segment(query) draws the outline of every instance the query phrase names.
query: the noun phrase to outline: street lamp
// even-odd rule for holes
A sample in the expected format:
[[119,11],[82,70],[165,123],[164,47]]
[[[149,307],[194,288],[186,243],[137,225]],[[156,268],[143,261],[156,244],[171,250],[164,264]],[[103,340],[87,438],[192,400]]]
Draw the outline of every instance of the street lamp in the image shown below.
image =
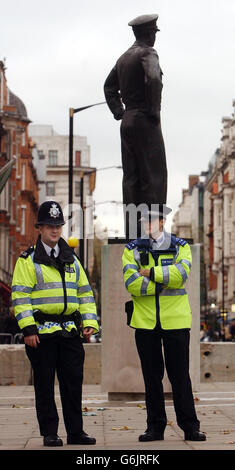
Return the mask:
[[226,315],[225,308],[225,289],[224,282],[225,278],[224,265],[224,245],[222,245],[222,247],[216,246],[214,247],[220,250],[221,250],[221,265],[222,283],[222,307],[221,311],[223,326],[223,339],[225,342],[225,337],[224,333],[225,329],[225,319]]
[[99,102],[101,103],[97,103],[82,107],[78,108],[70,108],[69,111],[69,177],[68,184],[69,188],[68,195],[68,199],[70,210],[70,214],[69,219],[73,218],[72,217],[72,213],[73,193],[73,124],[74,114],[95,106],[103,104],[106,104],[106,102]]
[[85,235],[85,224],[84,209],[86,209],[85,205],[84,204],[84,176],[88,175],[95,172],[107,170],[115,168],[118,169],[122,169],[122,166],[118,166],[112,165],[114,166],[110,166],[99,168],[94,170],[90,170],[82,171],[81,174],[81,205],[82,211],[83,231],[83,236],[80,241],[79,253],[80,257],[81,263],[84,264],[85,250],[85,243],[84,239]]

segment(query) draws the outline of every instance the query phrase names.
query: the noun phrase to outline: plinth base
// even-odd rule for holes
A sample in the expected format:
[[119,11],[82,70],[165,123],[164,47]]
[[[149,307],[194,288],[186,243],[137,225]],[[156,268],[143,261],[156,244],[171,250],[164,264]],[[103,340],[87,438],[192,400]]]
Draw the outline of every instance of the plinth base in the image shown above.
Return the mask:
[[[145,390],[140,362],[135,343],[135,330],[127,326],[125,308],[125,304],[131,297],[125,288],[123,277],[122,260],[122,255],[124,250],[125,244],[113,244],[102,246],[102,269],[101,273],[102,291],[102,371],[101,383],[102,390],[108,393],[110,400],[117,399],[118,396],[141,397],[142,401]],[[192,312],[192,321],[190,347],[190,373],[193,391],[198,391],[200,386],[200,244],[191,245],[192,255],[192,267],[186,287]],[[164,393],[171,393],[172,389],[166,373],[163,380]]]
[[[141,401],[145,402],[145,393],[130,393],[126,392],[122,393],[116,392],[108,392],[108,400],[111,401],[126,401],[124,402],[133,401]],[[164,393],[165,400],[172,400],[173,394],[172,396],[172,392],[168,392]]]

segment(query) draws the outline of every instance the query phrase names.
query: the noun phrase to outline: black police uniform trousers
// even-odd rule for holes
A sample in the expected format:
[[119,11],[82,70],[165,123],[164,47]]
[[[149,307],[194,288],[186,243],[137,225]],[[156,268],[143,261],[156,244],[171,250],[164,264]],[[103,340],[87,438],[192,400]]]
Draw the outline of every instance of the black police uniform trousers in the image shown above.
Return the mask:
[[151,204],[155,204],[166,203],[167,193],[167,169],[164,143],[161,128],[161,124],[145,113],[138,109],[127,109],[123,116],[120,130],[121,134],[122,165],[123,167],[123,204],[147,204],[151,209]]
[[[152,330],[136,330],[135,335],[137,348],[140,359],[145,384],[147,419],[147,428],[163,433],[167,424],[167,420],[165,408],[163,385],[162,382],[164,374],[164,360],[168,377],[170,381],[172,388],[174,406],[178,425],[185,432],[199,430],[200,424],[197,418],[195,409],[189,370],[189,345],[190,333],[188,329],[172,330],[163,330],[159,327]],[[164,359],[163,358],[163,349],[164,351]]]
[[82,412],[82,391],[84,352],[82,341],[79,335],[67,337],[58,334],[50,337],[40,338],[40,343],[35,349],[26,345],[26,352],[33,368],[36,408],[36,409],[41,436],[57,435],[59,420],[54,393],[55,374],[57,371],[65,427],[68,435],[80,433],[83,429]]

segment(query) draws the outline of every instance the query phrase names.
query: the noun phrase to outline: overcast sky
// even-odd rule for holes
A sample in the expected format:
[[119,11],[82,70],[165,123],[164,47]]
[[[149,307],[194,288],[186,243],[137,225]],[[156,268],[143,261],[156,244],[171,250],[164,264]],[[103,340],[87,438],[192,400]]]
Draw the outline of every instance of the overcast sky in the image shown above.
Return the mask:
[[[126,23],[140,14],[159,13],[158,25],[160,29],[155,44],[163,71],[162,120],[162,129],[165,143],[168,168],[168,203],[175,211],[181,201],[182,189],[188,187],[188,174],[198,174],[207,169],[209,160],[220,143],[223,116],[232,116],[232,103],[235,98],[235,0],[125,0],[113,1],[95,0],[10,0],[1,3],[0,59],[6,58],[8,87],[24,101],[30,118],[34,124],[51,124],[58,133],[67,134],[69,107],[78,107],[104,101],[103,86],[106,77],[118,58],[134,41],[132,30]],[[111,165],[121,165],[119,128],[121,123],[114,120],[106,104],[75,115],[74,133],[86,136],[91,147],[91,165],[99,168]],[[122,201],[122,171],[116,169],[97,172],[96,202],[111,200]],[[100,204],[97,211],[111,230],[117,228],[118,206]]]

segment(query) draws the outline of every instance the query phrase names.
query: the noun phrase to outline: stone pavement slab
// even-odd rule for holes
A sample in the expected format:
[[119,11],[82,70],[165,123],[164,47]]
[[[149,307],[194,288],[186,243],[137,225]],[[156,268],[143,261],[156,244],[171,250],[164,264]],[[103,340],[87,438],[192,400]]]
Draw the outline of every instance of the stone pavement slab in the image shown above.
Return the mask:
[[[66,444],[66,433],[64,425],[58,387],[55,388],[56,400],[60,419],[59,434],[64,442],[64,446],[56,449],[56,451],[71,450],[78,452],[88,452],[119,450],[129,450],[153,452],[157,451],[184,450],[235,450],[235,383],[214,383],[202,384],[200,392],[194,394],[196,408],[202,431],[206,433],[207,442],[198,442],[184,441],[184,435],[182,431],[177,425],[172,400],[166,399],[166,409],[168,420],[168,424],[166,428],[164,441],[157,441],[146,443],[139,442],[138,437],[146,428],[146,411],[144,403],[131,401],[119,402],[109,402],[106,393],[100,391],[100,386],[94,385],[85,385],[83,389],[83,408],[84,430],[96,438],[97,442],[95,446],[70,446]],[[0,450],[40,450],[49,451],[42,444],[42,438],[39,433],[35,410],[34,391],[32,386],[1,386],[0,391]]]

